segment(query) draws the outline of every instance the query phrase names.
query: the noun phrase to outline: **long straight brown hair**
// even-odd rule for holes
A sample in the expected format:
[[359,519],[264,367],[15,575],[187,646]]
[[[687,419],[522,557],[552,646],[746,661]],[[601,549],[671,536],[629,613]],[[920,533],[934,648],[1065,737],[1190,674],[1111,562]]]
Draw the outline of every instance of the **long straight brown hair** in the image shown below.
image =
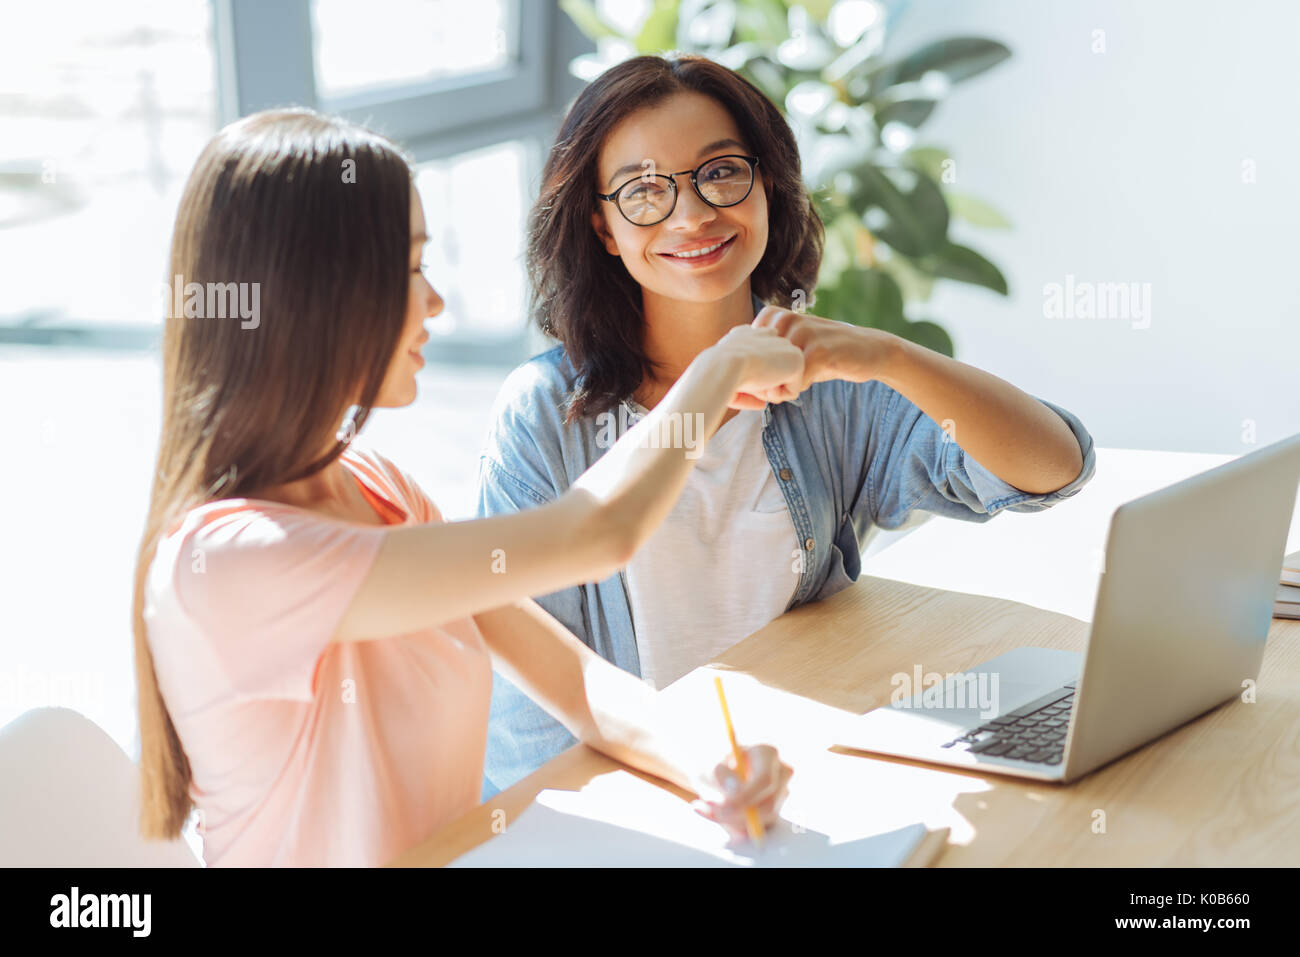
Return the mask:
[[[243,284],[259,313],[251,319],[189,316],[169,308],[163,335],[163,415],[153,489],[135,570],[133,624],[141,746],[142,832],[148,838],[178,837],[191,810],[191,768],[159,688],[143,615],[146,578],[159,542],[189,509],[217,499],[243,497],[315,474],[335,460],[368,415],[403,332],[409,277],[411,167],[399,149],[383,137],[341,120],[303,109],[258,112],[222,129],[203,150],[188,181],[179,206],[170,253],[169,284],[182,291],[211,289],[210,284]],[[352,428],[339,435],[346,413],[355,404]]]

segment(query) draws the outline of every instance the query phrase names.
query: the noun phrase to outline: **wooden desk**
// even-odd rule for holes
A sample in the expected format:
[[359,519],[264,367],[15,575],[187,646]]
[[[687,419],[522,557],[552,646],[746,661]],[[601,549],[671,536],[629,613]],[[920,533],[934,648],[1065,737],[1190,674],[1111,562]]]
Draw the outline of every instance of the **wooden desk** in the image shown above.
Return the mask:
[[[704,733],[722,733],[707,706],[713,668],[725,674],[736,723],[748,740],[772,740],[795,768],[787,812],[798,812],[806,826],[838,836],[868,823],[880,829],[919,820],[951,828],[950,843],[938,865],[1296,865],[1300,859],[1300,622],[1273,622],[1255,704],[1229,703],[1070,786],[1042,784],[828,751],[836,708],[859,713],[889,702],[891,676],[921,663],[926,670],[959,671],[1022,644],[1083,650],[1088,627],[1078,620],[1003,600],[949,592],[867,577],[837,596],[787,614],[664,692],[690,698]],[[631,774],[580,744],[394,861],[397,866],[442,866],[497,833],[544,788],[576,789],[601,773]],[[1097,810],[1105,813],[1105,833],[1093,833]]]
[[[1084,620],[1007,599],[866,576],[856,585],[825,601],[792,611],[665,690],[704,734],[718,734],[720,755],[725,748],[710,675],[723,672],[738,733],[746,742],[771,741],[795,768],[785,813],[807,826],[842,839],[919,820],[952,830],[939,866],[1042,865],[1300,865],[1300,622],[1273,621],[1254,705],[1231,702],[1071,785],[1049,785],[830,750],[835,720],[888,703],[892,676],[920,664],[925,671],[959,672],[1021,644],[1083,650],[1089,629]],[[932,575],[984,576],[1006,588],[1008,566],[1030,567],[1052,541],[1067,563],[1091,562],[1059,535],[1063,523],[1103,543],[1109,512],[1123,501],[1216,463],[1202,458],[1103,450],[1096,479],[1076,497],[1041,515],[1003,515],[984,526],[934,519],[875,557],[883,563],[897,548],[899,566],[928,551]],[[633,774],[580,744],[392,862],[399,867],[443,865],[498,833],[545,788],[576,789],[600,774]],[[1095,588],[1097,567],[1091,577],[1073,577],[1072,607],[1091,609],[1078,590]],[[994,529],[1018,542],[1013,554],[991,552]],[[970,543],[983,532],[983,567],[972,573]],[[1134,456],[1161,465],[1134,481]],[[1130,466],[1111,470],[1104,481],[1106,461]]]

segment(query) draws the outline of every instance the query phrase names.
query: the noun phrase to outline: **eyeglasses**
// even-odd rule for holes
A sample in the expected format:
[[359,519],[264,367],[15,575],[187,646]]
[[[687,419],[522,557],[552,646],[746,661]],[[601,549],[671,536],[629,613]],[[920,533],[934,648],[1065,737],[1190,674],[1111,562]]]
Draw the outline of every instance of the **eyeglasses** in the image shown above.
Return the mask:
[[646,172],[624,183],[609,194],[596,194],[599,199],[615,203],[625,219],[638,226],[650,226],[662,222],[672,215],[677,202],[678,190],[675,177],[689,174],[694,190],[705,203],[720,208],[734,206],[744,201],[752,190],[755,169],[759,162],[758,157],[735,154],[709,159],[695,169],[668,174]]

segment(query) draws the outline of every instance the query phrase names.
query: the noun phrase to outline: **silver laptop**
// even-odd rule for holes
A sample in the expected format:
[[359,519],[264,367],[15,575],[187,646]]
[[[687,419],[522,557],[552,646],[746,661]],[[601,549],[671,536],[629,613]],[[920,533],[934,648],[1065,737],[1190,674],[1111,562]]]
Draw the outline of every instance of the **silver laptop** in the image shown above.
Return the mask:
[[1072,781],[1224,703],[1242,696],[1258,677],[1300,476],[1299,434],[1122,505],[1113,514],[1087,650],[1083,653],[1023,646],[953,677],[925,676],[916,693],[846,722],[836,741],[841,747],[990,772],[1053,781]]

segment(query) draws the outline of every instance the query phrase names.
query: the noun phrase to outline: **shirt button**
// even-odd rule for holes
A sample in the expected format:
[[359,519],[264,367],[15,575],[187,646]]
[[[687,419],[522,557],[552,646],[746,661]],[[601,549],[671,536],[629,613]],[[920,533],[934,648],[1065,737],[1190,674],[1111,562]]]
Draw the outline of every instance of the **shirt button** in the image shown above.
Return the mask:
[[815,543],[813,538],[809,537],[805,541],[804,545],[806,550],[812,551]]
[[790,469],[786,468],[782,468],[779,473],[779,476],[782,481],[790,481],[792,477],[792,473]]

